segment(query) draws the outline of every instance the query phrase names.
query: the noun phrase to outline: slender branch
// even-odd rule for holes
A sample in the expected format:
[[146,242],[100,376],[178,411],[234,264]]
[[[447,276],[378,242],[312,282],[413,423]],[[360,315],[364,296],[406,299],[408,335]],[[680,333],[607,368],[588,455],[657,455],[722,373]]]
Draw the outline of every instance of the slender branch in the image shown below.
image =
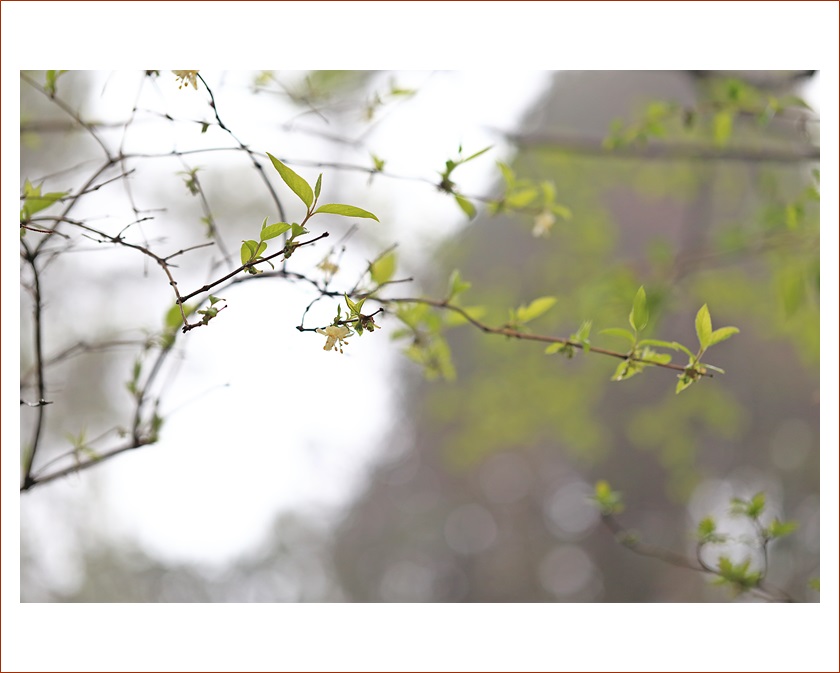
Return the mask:
[[20,225],[21,228],[29,230],[38,233],[49,235],[57,234],[57,235],[66,239],[69,239],[69,236],[57,231],[53,230],[48,230],[39,228],[27,223],[22,222]]
[[613,534],[616,540],[623,546],[640,555],[658,559],[675,566],[682,567],[698,571],[714,573],[713,570],[684,555],[659,546],[641,542],[637,537],[625,528],[611,515],[602,514],[601,519],[604,524]]
[[762,149],[727,147],[712,147],[696,143],[650,142],[640,145],[625,145],[614,148],[604,148],[602,138],[540,133],[520,134],[504,134],[506,139],[522,147],[539,147],[561,150],[575,154],[607,158],[616,157],[650,160],[671,161],[731,161],[751,163],[787,163],[818,162],[820,158],[820,149],[809,145],[787,148],[772,148]]
[[31,478],[23,483],[20,488],[21,492],[27,491],[38,485],[45,484],[71,474],[82,471],[99,464],[116,456],[125,452],[145,446],[153,443],[150,438],[145,438],[104,452],[73,465],[44,475],[39,474]]
[[93,186],[87,187],[82,191],[57,199],[57,201],[64,201],[73,200],[85,194],[92,193],[111,183],[127,177],[133,174],[137,169],[129,169],[120,174]]
[[111,154],[109,149],[96,131],[93,126],[84,121],[72,108],[54,94],[50,94],[46,89],[38,84],[27,75],[25,73],[21,73],[20,77],[32,87],[47,97],[65,112],[88,132],[100,146],[105,153],[106,157],[111,158]]
[[194,250],[203,248],[207,247],[211,247],[217,243],[214,241],[210,241],[210,242],[199,244],[183,249],[182,249],[163,258],[162,259],[167,262],[172,258],[186,253]]
[[191,170],[184,160],[180,158],[185,168],[195,186],[195,193],[199,196],[204,214],[204,220],[208,227],[210,235],[216,243],[225,261],[230,262],[231,256],[222,238],[216,225],[214,217],[201,182],[197,174],[197,169]]
[[[84,341],[80,341],[68,347],[43,361],[43,367],[46,368],[80,354],[98,352],[102,352],[121,347],[132,346],[148,345],[149,340],[111,340],[90,344]],[[20,376],[23,383],[32,375],[36,368],[34,366]]]
[[[242,265],[236,269],[217,280],[207,284],[188,294],[178,298],[178,303],[182,304],[191,298],[195,296],[211,289],[232,278],[245,269],[251,268],[275,258],[286,253],[285,248],[277,252],[262,258]],[[296,248],[311,244],[329,236],[329,232],[325,232],[315,238],[304,242],[293,244]],[[285,270],[281,275],[289,275]]]
[[40,273],[36,263],[37,252],[31,250],[24,240],[20,240],[25,253],[24,257],[32,270],[33,278],[32,290],[34,323],[33,328],[34,333],[36,385],[39,402],[37,406],[35,426],[29,449],[24,456],[23,469],[23,486],[30,485],[32,478],[32,469],[35,457],[38,450],[44,423],[46,404],[46,387],[43,360],[43,335],[42,314],[43,308],[40,281]]
[[[558,343],[582,350],[587,350],[584,345],[568,338],[559,337],[522,332],[508,327],[493,327],[474,318],[465,310],[444,300],[438,300],[423,298],[396,298],[382,299],[375,297],[371,298],[382,303],[419,303],[455,312],[462,316],[471,324],[485,333],[500,335],[523,340],[535,341],[545,343]],[[669,363],[663,363],[636,357],[620,352],[589,345],[588,351],[624,360],[630,359],[637,362],[682,372],[686,370],[685,366]],[[698,375],[713,377],[710,373],[697,370]]]
[[277,208],[280,219],[285,222],[286,220],[284,209],[277,193],[267,176],[263,167],[257,160],[254,152],[239,139],[224,123],[220,117],[213,92],[201,75],[197,73],[197,78],[202,82],[210,97],[210,104],[219,127],[228,133],[231,137],[239,146],[239,148],[247,153],[260,176]]

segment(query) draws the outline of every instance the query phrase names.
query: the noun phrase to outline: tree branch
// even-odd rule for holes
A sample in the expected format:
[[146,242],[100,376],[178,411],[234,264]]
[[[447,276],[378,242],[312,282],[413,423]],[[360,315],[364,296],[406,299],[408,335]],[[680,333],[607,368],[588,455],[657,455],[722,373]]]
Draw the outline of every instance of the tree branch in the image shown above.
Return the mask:
[[608,158],[615,157],[661,161],[730,161],[752,163],[787,163],[820,162],[820,147],[804,146],[785,148],[774,148],[760,149],[729,147],[714,147],[693,143],[663,142],[648,142],[642,145],[625,145],[610,149],[604,147],[602,138],[586,137],[544,133],[516,134],[503,134],[507,140],[523,148],[541,147],[569,152],[575,154]]

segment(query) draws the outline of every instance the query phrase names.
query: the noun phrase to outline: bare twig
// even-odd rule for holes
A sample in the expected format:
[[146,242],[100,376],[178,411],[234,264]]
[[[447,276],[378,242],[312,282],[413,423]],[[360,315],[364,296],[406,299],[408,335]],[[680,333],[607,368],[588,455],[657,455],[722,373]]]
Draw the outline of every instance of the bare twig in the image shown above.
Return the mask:
[[[188,294],[178,298],[178,303],[182,305],[186,301],[199,294],[206,292],[232,278],[242,271],[268,261],[286,253],[285,248],[275,253],[262,258],[242,265],[238,268],[213,282],[207,284]],[[325,232],[315,238],[299,243],[294,243],[295,248],[302,247],[313,243],[329,236],[329,232]],[[289,275],[284,272],[282,275]]]

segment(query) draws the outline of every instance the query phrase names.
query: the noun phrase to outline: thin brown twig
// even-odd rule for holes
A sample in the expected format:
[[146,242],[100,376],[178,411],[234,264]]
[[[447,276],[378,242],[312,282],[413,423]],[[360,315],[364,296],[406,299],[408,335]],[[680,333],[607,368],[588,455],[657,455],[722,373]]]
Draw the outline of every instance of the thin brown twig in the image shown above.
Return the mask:
[[[499,335],[517,339],[535,341],[545,343],[558,343],[578,349],[624,360],[628,360],[682,372],[686,372],[686,366],[669,363],[663,363],[636,357],[631,354],[615,351],[594,346],[586,346],[568,338],[522,332],[508,327],[493,327],[474,318],[464,309],[445,300],[437,300],[425,298],[394,298],[382,299],[371,297],[377,301],[385,303],[419,303],[455,312],[462,316],[470,323],[485,333]],[[698,370],[694,371],[699,375],[706,376],[712,378],[712,374]]]
[[[245,269],[251,268],[275,258],[286,253],[285,248],[277,252],[257,260],[246,263],[229,273],[213,282],[207,284],[188,294],[178,298],[178,303],[182,305],[184,302],[197,295],[206,292],[232,278]],[[307,241],[293,244],[296,248],[311,244],[329,236],[329,232],[325,232],[320,235]],[[284,270],[283,275],[288,275]]]

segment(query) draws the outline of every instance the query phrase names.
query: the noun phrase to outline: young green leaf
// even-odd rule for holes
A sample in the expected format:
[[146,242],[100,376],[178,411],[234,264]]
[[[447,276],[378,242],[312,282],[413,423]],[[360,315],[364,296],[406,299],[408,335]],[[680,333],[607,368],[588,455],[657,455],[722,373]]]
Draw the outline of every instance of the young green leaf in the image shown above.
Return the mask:
[[698,378],[688,373],[684,373],[679,376],[678,382],[676,388],[676,394],[678,394],[694,383]]
[[551,207],[551,211],[556,215],[565,221],[569,221],[572,217],[572,213],[571,209],[564,205],[560,204],[555,204]]
[[388,282],[394,275],[396,268],[396,254],[392,251],[374,261],[370,266],[370,270],[371,278],[378,286]]
[[631,344],[635,344],[635,337],[633,333],[623,328],[606,328],[599,331],[599,334],[619,337],[627,339]]
[[504,180],[508,187],[511,187],[515,182],[515,175],[511,167],[501,162],[497,162],[497,165],[501,172]]
[[[164,324],[167,330],[173,330],[179,327],[182,323],[182,317],[181,308],[178,304],[174,304],[167,312],[164,319]],[[184,314],[188,317],[194,313],[198,306],[198,304],[193,305],[184,305]]]
[[750,517],[756,519],[762,514],[765,508],[766,498],[764,492],[758,492],[753,496],[746,509],[746,514]]
[[58,192],[41,194],[41,184],[37,187],[33,187],[27,178],[24,185],[24,202],[23,207],[20,212],[20,217],[21,221],[30,219],[32,215],[51,206],[54,203],[68,194],[67,192]]
[[263,228],[260,233],[260,241],[266,241],[281,235],[293,227],[291,224],[279,222],[269,225]]
[[629,322],[636,332],[640,332],[647,324],[649,318],[646,300],[646,294],[643,286],[641,286],[635,296],[633,303],[633,307],[629,317]]
[[629,358],[621,362],[620,362],[611,378],[611,381],[620,381],[628,379],[634,376],[642,371],[645,366],[641,363]]
[[713,140],[715,145],[720,146],[726,145],[730,138],[732,131],[733,116],[730,111],[726,110],[714,114],[713,123]]
[[241,249],[241,264],[246,264],[247,263],[257,256],[257,252],[258,242],[251,240],[247,240],[243,242]]
[[319,174],[318,179],[317,177],[314,193],[314,197],[316,201],[319,198],[321,190],[322,180],[323,174]]
[[718,544],[726,542],[730,536],[717,532],[717,524],[713,517],[707,516],[699,522],[697,533],[698,537],[701,544]]
[[[443,321],[447,327],[454,327],[466,324],[470,321],[462,314],[457,312],[452,311],[445,314]],[[463,310],[472,318],[476,320],[480,320],[486,312],[485,308],[481,306],[472,306],[470,307],[464,307]]]
[[287,185],[304,203],[308,209],[311,208],[313,201],[313,193],[311,188],[305,180],[271,154],[267,153],[273,165],[283,180]]
[[796,521],[782,522],[777,518],[775,518],[766,530],[766,535],[770,538],[779,538],[790,534],[798,528],[798,524]]
[[475,217],[477,213],[475,206],[467,199],[459,194],[454,195],[456,201],[458,205],[469,218],[471,219]]
[[537,189],[533,187],[527,187],[513,192],[510,194],[505,196],[505,202],[512,208],[523,208],[529,205],[537,198],[539,194]]
[[356,316],[360,314],[363,305],[368,297],[364,297],[357,302],[352,301],[346,293],[345,296],[345,301],[353,316]]
[[182,321],[181,305],[175,304],[166,313],[164,321],[165,327],[170,330],[178,328]]
[[600,479],[596,484],[594,492],[593,499],[599,508],[602,515],[607,516],[619,513],[624,510],[624,505],[621,493],[613,490],[608,482]]
[[738,333],[741,331],[736,327],[732,327],[731,326],[717,329],[712,332],[710,336],[709,347],[728,339],[733,335]]
[[493,146],[491,145],[473,154],[466,158],[459,161],[462,164],[472,160],[480,156],[490,150]]
[[656,339],[644,339],[639,341],[637,345],[641,347],[646,346],[653,346],[672,349],[670,350],[680,350],[685,353],[690,357],[694,357],[692,353],[689,349],[675,341],[668,342]]
[[546,207],[553,205],[556,197],[556,190],[553,182],[549,181],[542,181],[540,185],[543,192],[543,202]]
[[809,110],[813,109],[800,97],[793,95],[785,95],[778,102],[779,108],[800,107]]
[[590,335],[592,324],[592,320],[585,320],[574,334],[572,338],[578,341],[583,342],[588,341]]
[[457,297],[460,294],[470,289],[471,283],[465,281],[461,278],[459,270],[455,269],[452,273],[449,280],[449,287],[447,296],[447,300],[451,301]]
[[641,361],[650,363],[667,364],[672,360],[670,354],[657,352],[647,348],[643,348],[639,356]]
[[371,158],[374,164],[374,172],[383,172],[385,165],[385,160],[381,158],[376,155],[371,153]]
[[746,500],[739,498],[731,498],[731,512],[736,515],[743,515],[756,520],[763,512],[766,504],[766,495],[762,492],[758,492],[750,500]]
[[305,234],[310,232],[302,225],[297,223],[292,223],[291,228],[292,238],[295,238],[301,235]]
[[585,320],[581,325],[577,331],[570,336],[570,340],[582,345],[584,353],[588,353],[591,345],[589,340],[589,336],[591,331],[592,323],[590,320]]
[[517,309],[516,314],[516,322],[523,324],[535,319],[545,313],[556,303],[557,299],[549,296],[547,297],[541,297],[534,300],[527,306],[522,306]]
[[696,315],[695,324],[697,337],[700,345],[703,350],[707,349],[711,345],[712,329],[712,324],[708,308],[705,303]]
[[316,209],[314,212],[317,213],[332,214],[349,217],[355,217],[372,219],[376,221],[379,221],[375,215],[367,211],[357,207],[343,204],[324,204]]

